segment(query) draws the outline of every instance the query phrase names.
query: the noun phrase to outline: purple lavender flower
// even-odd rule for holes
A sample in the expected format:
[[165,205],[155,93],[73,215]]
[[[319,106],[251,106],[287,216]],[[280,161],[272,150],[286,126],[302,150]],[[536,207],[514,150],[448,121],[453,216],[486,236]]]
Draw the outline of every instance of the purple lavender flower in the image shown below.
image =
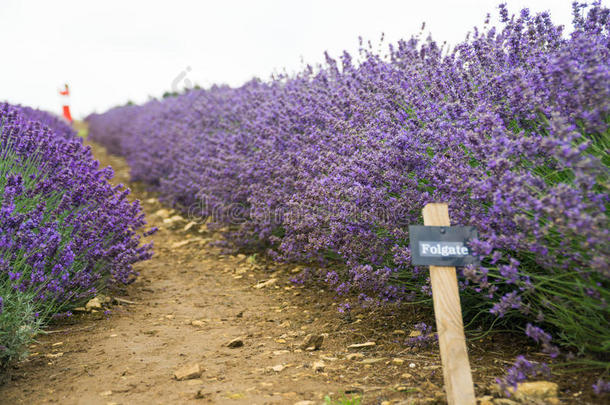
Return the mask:
[[437,342],[438,338],[436,334],[432,332],[433,329],[431,325],[427,325],[425,322],[421,322],[414,325],[414,331],[417,331],[416,336],[409,337],[405,342],[405,344],[412,347],[427,348],[432,344]]
[[551,335],[545,332],[540,328],[532,325],[528,323],[525,330],[526,335],[542,345],[544,352],[548,354],[552,357],[556,357],[559,353],[559,349],[555,346],[550,343],[552,339]]
[[601,378],[592,386],[592,387],[595,394],[597,395],[601,395],[610,392],[610,381],[606,381]]
[[343,303],[339,305],[338,310],[341,313],[350,313],[351,309],[351,305],[348,303]]
[[547,365],[540,363],[535,363],[528,360],[523,356],[518,356],[513,366],[509,368],[506,375],[502,378],[495,379],[496,381],[505,392],[509,396],[511,391],[508,391],[508,387],[512,387],[516,389],[519,382],[525,381],[528,377],[541,376],[548,376],[550,372]]

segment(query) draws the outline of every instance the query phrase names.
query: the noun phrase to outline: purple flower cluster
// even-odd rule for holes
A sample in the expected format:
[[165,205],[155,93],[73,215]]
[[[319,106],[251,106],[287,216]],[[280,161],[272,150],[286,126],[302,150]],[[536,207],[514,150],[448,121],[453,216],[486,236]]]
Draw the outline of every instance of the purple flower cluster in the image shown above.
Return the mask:
[[[267,82],[253,80],[238,88],[218,86],[140,105],[120,107],[87,117],[92,139],[127,157],[134,179],[146,182],[160,192],[165,200],[197,218],[211,218],[213,224],[229,228],[228,239],[241,249],[265,249],[275,258],[337,267],[324,279],[341,294],[355,293],[365,305],[429,295],[425,270],[411,267],[407,224],[421,223],[421,208],[430,201],[448,202],[452,223],[476,226],[481,237],[472,245],[483,266],[461,269],[463,297],[478,311],[489,311],[508,325],[525,330],[529,321],[559,333],[556,344],[602,354],[610,342],[609,308],[610,238],[608,208],[610,92],[610,11],[598,2],[589,7],[574,3],[574,30],[567,36],[546,12],[533,15],[526,9],[513,16],[501,5],[502,28],[486,24],[450,50],[432,40],[415,37],[391,45],[383,56],[364,43],[357,61],[345,52],[338,61],[327,55],[326,63],[292,76],[278,76]],[[528,333],[544,344],[551,340],[531,326]]]
[[[7,336],[8,324],[21,309],[16,304],[22,302],[34,316],[43,319],[81,303],[111,283],[131,283],[137,274],[132,265],[151,256],[151,244],[140,245],[141,237],[136,233],[146,224],[139,202],[130,203],[127,198],[129,191],[122,186],[113,186],[107,181],[114,175],[110,168],[100,170],[89,149],[68,125],[46,113],[5,103],[0,105],[0,323],[3,327],[0,336],[0,344],[12,336]],[[0,361],[4,358],[4,353],[0,352]],[[13,325],[19,330],[21,325]]]
[[414,330],[411,337],[407,338],[405,342],[406,345],[411,347],[424,348],[428,347],[433,344],[435,344],[438,340],[437,334],[433,332],[433,327],[423,322],[421,322],[414,325]]
[[26,106],[19,106],[20,112],[27,120],[40,125],[49,127],[54,132],[56,136],[68,139],[72,139],[76,137],[76,132],[71,125],[61,118],[60,117],[41,110],[36,109]]
[[595,394],[600,395],[608,393],[610,393],[610,381],[604,381],[604,380],[600,378],[593,386],[593,390]]
[[505,393],[510,395],[509,387],[516,389],[519,383],[530,377],[538,377],[536,376],[548,377],[550,372],[549,368],[545,364],[528,361],[524,356],[518,356],[513,366],[509,368],[506,377],[496,380]]

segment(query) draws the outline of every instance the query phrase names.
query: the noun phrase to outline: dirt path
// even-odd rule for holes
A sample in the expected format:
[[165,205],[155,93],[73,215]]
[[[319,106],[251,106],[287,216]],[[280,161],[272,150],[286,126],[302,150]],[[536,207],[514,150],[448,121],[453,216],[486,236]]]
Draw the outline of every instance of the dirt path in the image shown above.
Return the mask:
[[[121,301],[109,308],[112,313],[108,316],[101,311],[91,314],[75,315],[75,321],[54,326],[51,334],[40,337],[37,344],[31,347],[31,356],[13,371],[13,381],[0,388],[0,402],[7,404],[35,404],[48,402],[66,404],[170,404],[198,402],[259,404],[276,403],[294,403],[304,400],[314,400],[319,404],[325,394],[343,392],[378,392],[386,389],[386,383],[370,377],[369,386],[345,384],[346,375],[330,373],[337,363],[360,361],[365,357],[358,355],[351,361],[329,349],[338,345],[329,334],[320,351],[304,351],[298,348],[308,332],[327,333],[332,330],[307,309],[285,300],[291,297],[299,298],[301,291],[286,281],[295,267],[278,267],[275,274],[243,255],[226,257],[209,245],[212,235],[197,233],[198,225],[186,233],[182,222],[170,225],[163,221],[175,213],[165,210],[157,200],[136,186],[135,196],[142,200],[150,224],[161,229],[153,238],[156,254],[152,260],[139,265],[140,279],[118,295],[136,304]],[[123,160],[106,154],[102,148],[96,147],[94,152],[103,165],[111,164],[115,170],[117,182],[128,182],[128,169]],[[203,371],[199,378],[182,381],[173,378],[174,372],[181,367],[198,363]],[[243,338],[243,347],[229,348],[226,343],[237,337]],[[258,283],[273,278],[282,278],[274,285],[252,288]],[[355,335],[353,343],[365,343],[368,337]],[[370,368],[378,361],[374,358],[370,365],[358,364],[358,369]]]
[[[393,404],[444,403],[440,362],[436,347],[421,350],[408,348],[404,343],[414,324],[429,315],[416,313],[415,309],[374,313],[356,312],[349,317],[338,314],[336,300],[330,293],[300,287],[288,281],[299,272],[300,267],[265,263],[243,255],[225,256],[210,244],[215,235],[199,231],[199,224],[185,232],[185,222],[170,220],[175,213],[163,207],[154,196],[137,185],[131,185],[135,196],[142,201],[150,225],[161,228],[153,237],[156,253],[153,259],[138,266],[141,276],[133,285],[110,294],[120,299],[109,306],[110,315],[102,311],[79,314],[50,328],[51,333],[40,337],[32,347],[30,357],[13,368],[10,382],[0,387],[0,404],[180,404],[184,403],[263,404],[321,404],[326,394],[337,400],[342,392],[361,394],[364,404]],[[480,345],[468,344],[478,396],[490,394],[494,376],[501,375],[507,363],[522,347],[491,339]],[[94,152],[103,165],[111,165],[116,171],[115,182],[128,183],[128,168],[122,159],[107,155],[103,148],[94,145]],[[181,381],[174,379],[175,370],[198,364],[202,371],[199,377]],[[307,334],[324,335],[320,350],[302,350],[301,345]],[[229,341],[241,337],[244,346],[234,348],[226,347]],[[367,343],[364,347],[352,349],[349,345]],[[259,283],[275,279],[262,287]]]

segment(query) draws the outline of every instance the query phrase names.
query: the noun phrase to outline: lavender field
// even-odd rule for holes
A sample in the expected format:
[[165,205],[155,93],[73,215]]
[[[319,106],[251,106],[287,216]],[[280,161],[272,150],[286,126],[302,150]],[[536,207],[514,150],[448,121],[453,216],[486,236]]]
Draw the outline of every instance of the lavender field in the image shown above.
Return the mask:
[[[68,83],[60,89],[64,116],[0,99],[0,404],[58,403],[81,404],[182,403],[344,405],[456,404],[455,367],[448,366],[447,354],[465,361],[470,405],[608,403],[610,388],[610,9],[599,0],[590,4],[572,3],[572,25],[560,25],[552,14],[504,4],[497,7],[464,38],[442,43],[424,29],[399,41],[359,39],[359,52],[324,53],[324,62],[232,85],[218,84],[177,88],[190,66],[177,77],[164,95],[139,104],[130,102],[71,122]],[[416,265],[409,225],[423,225],[422,209],[431,203],[446,203],[452,225],[473,227],[477,236],[463,243],[451,240],[475,264],[457,267],[457,291],[453,267],[433,264],[451,272],[452,291],[435,289],[438,268]],[[129,48],[174,55],[191,37],[174,43],[169,27],[161,37],[145,34],[146,17],[123,36],[119,23],[92,41],[101,51],[96,63],[75,63],[81,71],[103,66],[102,36],[110,38],[113,55],[127,66]],[[111,73],[95,77],[111,91],[126,90]],[[455,303],[447,310],[455,324],[441,322],[440,301]],[[443,351],[458,339],[464,352]]]
[[[531,14],[526,8],[515,15],[501,6],[502,27],[484,24],[451,50],[433,40],[415,37],[391,44],[381,52],[363,43],[359,55],[343,54],[339,61],[328,56],[324,66],[309,66],[297,75],[281,75],[265,81],[253,80],[238,88],[216,86],[142,104],[119,107],[87,117],[91,139],[126,157],[134,179],[161,193],[163,200],[193,218],[206,219],[225,232],[227,250],[263,253],[279,261],[298,262],[309,267],[294,283],[324,282],[347,300],[339,308],[346,313],[356,306],[368,308],[399,302],[430,305],[427,270],[410,265],[407,225],[421,223],[420,211],[427,202],[447,201],[453,223],[476,226],[480,238],[472,245],[483,264],[460,269],[460,284],[466,323],[479,330],[495,329],[522,332],[539,345],[553,363],[579,363],[599,369],[601,378],[596,390],[607,389],[608,351],[610,347],[608,291],[610,248],[608,207],[610,90],[609,10],[598,3],[589,7],[575,5],[573,26],[570,30],[554,25],[549,13]],[[509,385],[547,370],[548,366],[519,357],[503,381]]]

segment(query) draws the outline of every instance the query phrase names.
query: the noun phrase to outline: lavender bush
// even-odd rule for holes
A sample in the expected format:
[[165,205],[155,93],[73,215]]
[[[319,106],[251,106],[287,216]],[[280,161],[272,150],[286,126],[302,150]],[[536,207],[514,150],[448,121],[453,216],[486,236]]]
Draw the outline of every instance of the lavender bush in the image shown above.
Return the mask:
[[229,226],[228,239],[240,249],[265,249],[276,259],[314,263],[333,270],[321,276],[342,295],[355,293],[363,306],[398,300],[419,302],[430,293],[425,269],[410,266],[407,225],[421,223],[421,209],[427,202],[447,201],[453,223],[477,226],[480,236],[473,246],[483,265],[461,269],[461,285],[467,321],[523,330],[551,356],[557,356],[558,345],[571,351],[593,355],[592,363],[608,370],[607,354],[610,347],[608,292],[610,248],[608,209],[610,90],[609,10],[598,2],[589,7],[574,3],[573,31],[568,35],[545,13],[532,15],[526,8],[514,17],[501,5],[501,29],[486,24],[449,51],[432,40],[415,37],[390,45],[386,54],[380,54],[364,43],[357,62],[348,54],[292,76],[277,76],[266,82],[254,80],[238,88],[214,87],[136,106],[121,107],[88,117],[91,138],[126,156],[135,180],[144,181],[160,192],[167,201],[195,217],[210,218],[220,227]]
[[130,203],[126,197],[129,191],[120,186],[113,187],[108,181],[113,175],[110,168],[100,170],[90,151],[68,125],[44,112],[0,103],[0,365],[20,356],[25,345],[49,317],[81,304],[110,283],[130,283],[137,275],[132,266],[134,262],[150,258],[151,245],[140,245],[140,237],[136,232],[145,225],[144,217],[138,202]]

